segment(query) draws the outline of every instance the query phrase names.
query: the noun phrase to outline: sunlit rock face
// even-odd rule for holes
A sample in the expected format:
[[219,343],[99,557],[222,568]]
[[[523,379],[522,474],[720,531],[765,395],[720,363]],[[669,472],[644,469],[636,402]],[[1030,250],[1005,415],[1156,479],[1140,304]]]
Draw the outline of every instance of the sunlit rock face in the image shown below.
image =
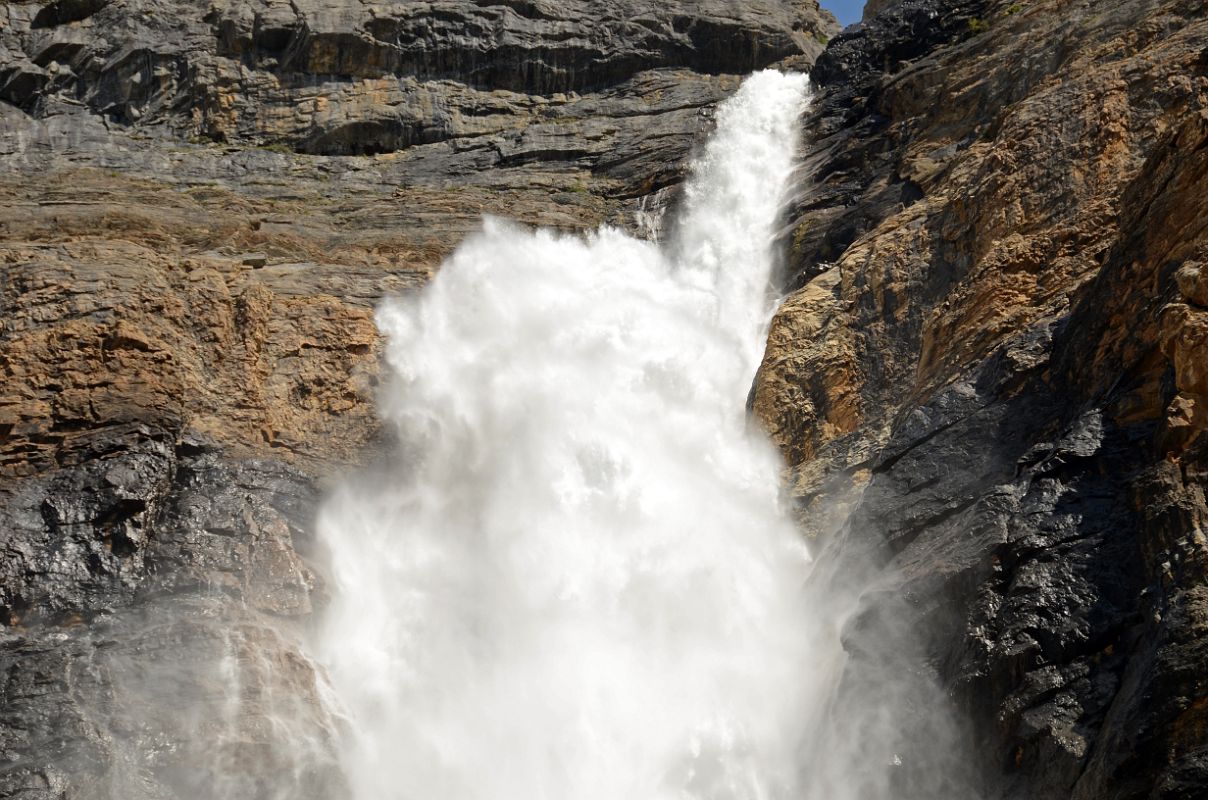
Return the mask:
[[[774,322],[752,405],[790,463],[787,479],[807,527],[826,539],[835,557],[868,569],[864,609],[848,626],[851,692],[865,691],[885,669],[928,671],[964,710],[991,796],[1027,798],[1192,798],[1208,793],[1204,723],[1204,602],[1204,451],[1202,266],[1207,245],[1208,22],[1202,2],[939,2],[899,0],[832,41],[813,74],[820,87],[808,124],[813,182],[803,190],[789,240],[788,296]],[[919,651],[901,658],[885,620],[912,628]]]

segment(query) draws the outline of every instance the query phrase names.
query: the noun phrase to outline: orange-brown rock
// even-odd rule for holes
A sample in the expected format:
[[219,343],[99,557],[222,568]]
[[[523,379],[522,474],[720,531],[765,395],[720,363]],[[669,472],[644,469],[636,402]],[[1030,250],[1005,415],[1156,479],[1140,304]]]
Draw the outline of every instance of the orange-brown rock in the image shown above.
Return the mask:
[[[372,307],[382,294],[408,291],[422,284],[464,233],[476,228],[484,212],[542,219],[549,192],[545,187],[505,193],[468,189],[402,191],[343,203],[295,187],[299,197],[258,198],[220,187],[181,188],[85,168],[37,182],[0,182],[0,198],[7,223],[0,247],[7,314],[3,331],[0,466],[7,476],[33,475],[72,458],[73,441],[107,427],[142,421],[187,433],[236,453],[271,452],[302,464],[351,463],[378,433],[374,405],[379,348]],[[556,206],[562,225],[598,225],[609,206],[591,195],[574,195],[574,203]],[[439,215],[439,228],[426,220]]]

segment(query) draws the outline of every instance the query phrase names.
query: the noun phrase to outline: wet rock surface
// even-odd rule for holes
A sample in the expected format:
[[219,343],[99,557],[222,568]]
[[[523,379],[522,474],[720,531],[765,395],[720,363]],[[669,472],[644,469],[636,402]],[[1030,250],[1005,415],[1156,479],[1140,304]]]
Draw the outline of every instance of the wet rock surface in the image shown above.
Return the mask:
[[274,459],[234,459],[197,442],[180,441],[169,431],[136,426],[93,435],[90,456],[76,464],[6,484],[0,514],[6,570],[2,594],[6,630],[0,637],[0,667],[5,703],[0,725],[0,790],[6,796],[51,797],[338,797],[342,786],[334,744],[335,722],[318,696],[322,690],[314,667],[300,649],[305,621],[321,600],[323,583],[308,562],[314,558],[313,519],[318,496],[313,477]]
[[134,605],[72,627],[4,634],[0,647],[5,703],[0,715],[0,744],[7,760],[0,778],[0,792],[9,797],[102,799],[131,796],[157,798],[281,797],[332,798],[346,797],[333,735],[339,723],[327,715],[313,665],[301,656],[297,637],[283,633],[281,623],[269,624],[220,597],[195,597]]
[[815,181],[797,201],[786,285],[793,289],[772,325],[768,353],[753,392],[753,408],[789,460],[787,480],[806,526],[838,563],[834,592],[850,594],[855,610],[843,629],[849,660],[836,722],[858,736],[864,701],[883,684],[908,686],[912,711],[897,723],[906,734],[883,745],[901,757],[901,796],[936,797],[927,773],[946,766],[927,727],[933,720],[965,721],[955,740],[972,742],[976,762],[963,787],[1003,798],[1193,798],[1208,794],[1204,617],[1204,422],[1202,393],[1201,270],[1208,241],[1208,8],[1201,2],[936,2],[899,0],[833,40],[814,74],[824,86],[809,120]]

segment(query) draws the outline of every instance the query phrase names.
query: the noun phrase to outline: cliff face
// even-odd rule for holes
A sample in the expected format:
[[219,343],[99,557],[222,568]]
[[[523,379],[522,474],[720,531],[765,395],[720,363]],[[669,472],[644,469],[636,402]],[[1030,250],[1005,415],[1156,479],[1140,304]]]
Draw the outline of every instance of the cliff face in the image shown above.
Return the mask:
[[787,57],[810,64],[836,24],[812,2],[461,2],[57,0],[0,3],[0,547],[0,796],[36,798],[340,797],[332,740],[339,721],[323,718],[315,677],[295,641],[325,594],[312,527],[323,478],[374,459],[385,436],[373,411],[380,347],[371,315],[380,296],[415,289],[485,213],[576,231],[608,221],[632,227],[673,193],[690,150],[709,129],[711,108],[736,88],[744,73]]
[[[906,683],[911,702],[882,746],[902,758],[901,797],[934,797],[936,761],[924,746],[938,717],[957,719],[977,758],[960,777],[992,798],[1199,798],[1208,793],[1208,547],[1203,536],[1208,442],[1208,8],[1202,0],[899,0],[870,4],[864,24],[832,39],[835,24],[811,2],[496,2],[378,3],[326,0],[62,0],[0,3],[0,376],[0,797],[339,797],[341,786],[314,676],[291,638],[324,599],[310,524],[324,475],[374,458],[383,434],[372,410],[380,352],[371,312],[381,294],[415,289],[486,212],[573,230],[609,221],[629,226],[673,195],[688,151],[709,128],[709,111],[751,69],[777,62],[815,66],[820,91],[807,122],[810,176],[792,209],[786,288],[750,402],[782,451],[802,523],[828,551],[836,605],[854,608],[842,631],[850,658],[835,709],[836,734],[860,735],[861,711]],[[230,685],[239,687],[238,710],[224,710]]]
[[[1208,793],[1205,497],[1205,255],[1208,251],[1208,5],[1193,1],[1025,2],[901,0],[832,41],[813,73],[824,88],[809,119],[814,177],[795,207],[788,282],[796,287],[777,315],[751,403],[789,460],[788,480],[803,520],[865,590],[843,632],[849,654],[844,703],[857,706],[856,692],[879,691],[872,676],[898,673],[937,687],[967,728],[992,796],[1027,798],[1194,798]],[[926,761],[926,747],[902,737],[903,758]]]

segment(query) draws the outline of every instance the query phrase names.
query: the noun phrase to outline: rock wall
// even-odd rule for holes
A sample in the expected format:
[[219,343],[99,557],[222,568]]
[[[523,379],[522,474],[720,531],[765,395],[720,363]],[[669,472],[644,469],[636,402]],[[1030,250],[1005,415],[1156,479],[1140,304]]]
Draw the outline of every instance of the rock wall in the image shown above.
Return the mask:
[[[1025,0],[898,0],[832,41],[813,72],[823,91],[809,120],[814,180],[795,206],[788,284],[793,289],[774,321],[751,406],[786,454],[788,483],[803,520],[845,570],[835,592],[857,583],[843,636],[848,653],[845,702],[858,713],[856,693],[881,690],[868,676],[906,674],[939,690],[936,700],[969,725],[980,791],[1005,798],[1196,798],[1208,795],[1208,607],[1205,603],[1205,442],[1203,265],[1208,244],[1208,6],[1197,0]],[[925,744],[906,735],[899,743],[906,766],[928,764]],[[908,732],[932,711],[917,705],[899,724]]]
[[[787,458],[786,483],[803,525],[826,551],[849,660],[835,711],[836,735],[855,735],[868,702],[904,709],[891,742],[898,796],[937,798],[934,720],[950,715],[974,751],[954,782],[992,798],[1196,799],[1208,795],[1206,452],[1208,333],[1208,6],[1201,0],[899,0],[869,5],[864,23],[824,43],[837,26],[811,2],[393,2],[238,0],[17,0],[0,6],[0,485],[0,798],[340,797],[330,720],[317,713],[320,684],[295,644],[325,592],[309,527],[324,477],[377,457],[384,432],[372,412],[379,353],[371,309],[382,293],[416,289],[485,212],[575,231],[607,221],[628,225],[673,195],[687,155],[743,72],[775,62],[810,65],[822,90],[808,119],[809,175],[791,213],[785,288],[750,404]],[[283,730],[309,732],[303,747]]]
[[486,213],[574,231],[610,222],[631,227],[673,195],[691,150],[709,130],[711,109],[751,70],[785,58],[811,64],[836,25],[813,1],[597,2],[278,0],[17,0],[0,4],[0,596],[0,798],[339,798],[343,791],[332,742],[340,721],[324,717],[320,682],[298,646],[326,592],[311,524],[325,479],[378,458],[388,435],[373,412],[380,352],[372,311],[382,294],[415,290]]

